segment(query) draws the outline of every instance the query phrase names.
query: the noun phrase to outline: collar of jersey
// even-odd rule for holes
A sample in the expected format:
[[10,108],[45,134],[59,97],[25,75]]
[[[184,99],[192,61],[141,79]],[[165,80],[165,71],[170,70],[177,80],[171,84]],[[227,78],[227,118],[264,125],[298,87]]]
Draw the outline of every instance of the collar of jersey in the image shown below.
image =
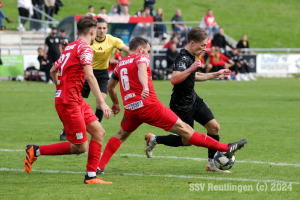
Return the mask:
[[106,35],[105,38],[103,41],[98,41],[95,37],[95,40],[99,43],[101,43],[105,41],[106,39]]

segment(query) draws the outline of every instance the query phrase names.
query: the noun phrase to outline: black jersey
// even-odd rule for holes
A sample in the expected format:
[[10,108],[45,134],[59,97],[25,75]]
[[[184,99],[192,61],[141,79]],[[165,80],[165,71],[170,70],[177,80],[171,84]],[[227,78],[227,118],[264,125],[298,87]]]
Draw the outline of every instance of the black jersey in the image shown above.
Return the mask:
[[45,42],[48,46],[48,53],[58,53],[58,54],[60,53],[59,49],[59,45],[61,41],[60,41],[59,37],[56,36],[54,37],[50,35],[50,36],[47,37],[45,41]]
[[[171,96],[170,107],[176,107],[177,109],[184,110],[191,109],[192,107],[195,102],[197,95],[194,89],[195,83],[195,72],[192,72],[184,81],[178,84],[174,85],[172,94]],[[185,49],[181,49],[173,65],[173,71],[184,71],[188,68],[192,66],[192,65],[195,61],[195,56],[193,56]]]

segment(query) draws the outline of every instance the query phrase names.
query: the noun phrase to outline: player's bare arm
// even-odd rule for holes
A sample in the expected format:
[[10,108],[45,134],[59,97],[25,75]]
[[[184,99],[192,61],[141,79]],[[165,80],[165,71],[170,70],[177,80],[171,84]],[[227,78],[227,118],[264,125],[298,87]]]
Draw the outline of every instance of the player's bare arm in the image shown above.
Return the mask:
[[63,49],[62,47],[62,44],[59,44],[59,49],[61,55]]
[[186,70],[182,72],[178,71],[173,71],[171,79],[171,84],[174,85],[178,84],[182,82],[193,72],[197,70],[197,68],[203,67],[202,66],[201,61],[197,60],[199,61],[195,61],[192,66],[187,69]]
[[128,45],[127,47],[126,45],[122,47],[121,50],[122,51],[127,52],[125,53],[129,53],[129,50],[130,52]]
[[53,65],[50,71],[50,74],[55,85],[57,85],[58,77],[58,69],[55,69],[57,68]]
[[143,88],[142,94],[141,94],[143,99],[147,98],[149,94],[148,81],[147,67],[145,63],[141,63],[139,64],[138,65],[138,74],[139,80]]
[[217,72],[211,73],[204,73],[196,72],[195,79],[195,81],[204,81],[209,80],[215,78],[223,78],[227,75],[229,75],[231,71],[228,69],[222,69]]
[[90,65],[83,65],[84,68],[86,79],[92,91],[96,98],[97,102],[97,108],[102,110],[106,119],[109,119],[111,115],[111,111],[107,104],[105,102],[104,98],[103,98],[99,87],[96,79],[93,73],[92,66]]
[[120,107],[119,102],[117,95],[116,86],[118,83],[118,81],[117,81],[112,78],[110,78],[108,85],[108,89],[109,95],[113,103],[112,106],[112,111],[115,117],[120,111]]

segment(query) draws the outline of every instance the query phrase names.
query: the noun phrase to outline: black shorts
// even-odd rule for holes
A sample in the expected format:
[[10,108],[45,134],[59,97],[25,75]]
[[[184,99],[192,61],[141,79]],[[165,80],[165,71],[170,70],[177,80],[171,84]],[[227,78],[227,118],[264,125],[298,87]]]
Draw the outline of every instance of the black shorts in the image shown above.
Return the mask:
[[48,58],[50,65],[51,63],[51,68],[52,66],[52,64],[56,62],[56,59],[57,61],[60,57],[60,53],[55,52],[51,53],[53,52],[48,52],[47,55],[47,60]]
[[[93,72],[97,80],[101,93],[103,93],[107,94],[107,90],[108,82],[109,78],[108,71],[107,69],[103,70],[93,70]],[[81,94],[83,98],[88,98],[91,88],[90,90],[89,84],[85,81],[82,89]]]
[[210,121],[213,119],[215,119],[213,114],[210,109],[204,101],[204,100],[197,96],[196,100],[194,104],[191,109],[187,110],[181,110],[177,109],[174,107],[170,107],[173,112],[183,121],[188,124],[192,127],[194,128],[194,120],[204,126]]

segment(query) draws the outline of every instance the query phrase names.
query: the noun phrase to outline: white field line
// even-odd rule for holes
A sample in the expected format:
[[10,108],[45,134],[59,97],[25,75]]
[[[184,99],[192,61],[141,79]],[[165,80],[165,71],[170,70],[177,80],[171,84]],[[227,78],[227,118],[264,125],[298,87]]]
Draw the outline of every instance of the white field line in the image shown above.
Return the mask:
[[[236,162],[243,163],[263,164],[265,164],[279,166],[289,166],[300,167],[300,164],[281,163],[266,162],[258,161],[248,161],[236,160]],[[191,160],[198,161],[207,161],[207,158],[200,158],[186,157],[168,156],[152,156],[152,158],[156,158],[179,159]],[[137,157],[146,157],[146,155],[132,154],[116,154],[114,155],[120,156]],[[4,149],[0,149],[0,151],[9,152],[14,152],[25,151],[25,148],[24,150],[20,150]]]
[[[133,176],[152,177],[161,177],[180,178],[199,179],[218,180],[238,181],[251,182],[257,182],[276,183],[295,184],[300,184],[300,182],[289,182],[277,180],[260,180],[252,179],[236,178],[232,178],[212,177],[196,176],[176,175],[169,174],[165,175],[156,175],[148,174],[150,175],[144,174],[128,173],[124,173],[121,175],[128,176]],[[30,170],[35,172],[52,173],[64,173],[69,174],[67,173],[74,174],[84,174],[85,172],[66,171],[54,170]],[[25,174],[25,169],[14,169],[4,168],[0,168],[0,171],[17,171],[24,172]],[[112,175],[117,175],[115,174],[109,174]]]

